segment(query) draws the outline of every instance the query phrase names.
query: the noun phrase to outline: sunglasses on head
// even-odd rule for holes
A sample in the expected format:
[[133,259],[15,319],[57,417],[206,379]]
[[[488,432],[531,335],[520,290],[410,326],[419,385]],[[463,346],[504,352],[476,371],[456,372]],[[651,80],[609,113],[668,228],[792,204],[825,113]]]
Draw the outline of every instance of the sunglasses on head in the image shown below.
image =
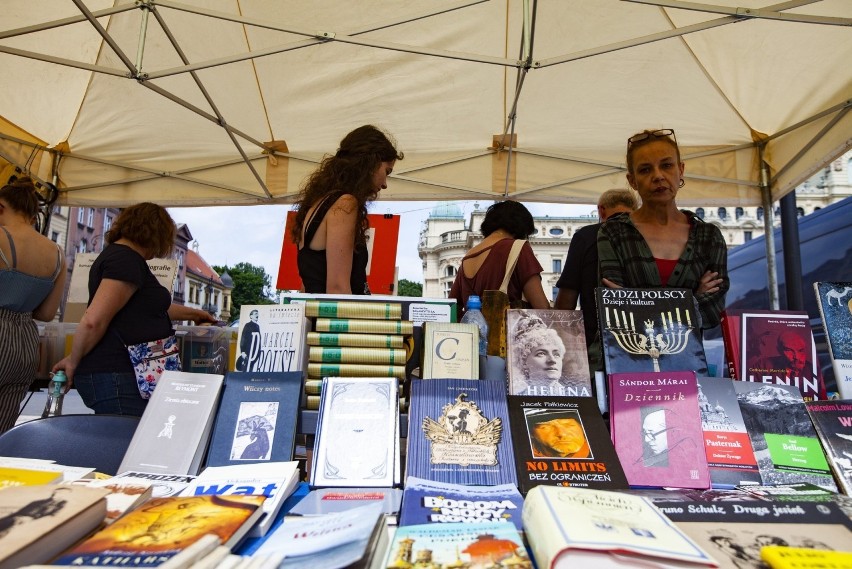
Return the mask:
[[659,130],[646,131],[636,134],[627,139],[627,147],[629,148],[636,143],[652,138],[660,138],[671,137],[677,145],[677,141],[675,133],[673,129],[657,129]]

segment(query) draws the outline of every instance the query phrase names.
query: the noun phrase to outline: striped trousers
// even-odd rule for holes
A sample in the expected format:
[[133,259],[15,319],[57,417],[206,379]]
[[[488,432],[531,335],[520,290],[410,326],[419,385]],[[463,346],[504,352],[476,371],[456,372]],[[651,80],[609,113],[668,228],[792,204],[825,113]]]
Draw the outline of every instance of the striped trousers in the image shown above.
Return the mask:
[[38,361],[39,338],[37,327],[30,313],[20,313],[0,308],[0,434],[13,427],[20,410],[20,405],[26,396],[29,388],[35,377]]

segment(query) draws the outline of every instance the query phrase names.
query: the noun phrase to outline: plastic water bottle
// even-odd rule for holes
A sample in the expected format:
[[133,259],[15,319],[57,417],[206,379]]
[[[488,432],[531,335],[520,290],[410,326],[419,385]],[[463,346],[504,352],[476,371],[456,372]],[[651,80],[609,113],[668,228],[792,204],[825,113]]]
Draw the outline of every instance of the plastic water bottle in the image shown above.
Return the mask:
[[67,379],[64,371],[60,370],[51,375],[51,380],[48,386],[48,395],[45,407],[41,416],[43,418],[50,416],[60,416],[62,413],[62,407],[64,396],[64,389]]
[[461,320],[462,323],[472,323],[477,325],[480,331],[479,346],[479,353],[481,362],[487,356],[488,348],[488,339],[489,329],[488,324],[481,311],[481,300],[479,296],[475,295],[470,295],[467,300],[466,311]]

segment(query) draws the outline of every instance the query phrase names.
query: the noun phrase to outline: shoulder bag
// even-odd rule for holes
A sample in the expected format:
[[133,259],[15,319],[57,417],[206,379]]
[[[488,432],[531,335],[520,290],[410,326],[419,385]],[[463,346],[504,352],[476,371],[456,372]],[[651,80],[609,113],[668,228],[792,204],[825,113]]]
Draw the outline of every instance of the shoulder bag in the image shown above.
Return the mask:
[[499,290],[484,290],[482,296],[482,306],[481,310],[489,326],[488,355],[506,358],[507,353],[506,324],[506,311],[510,308],[524,308],[524,300],[510,302],[508,294],[508,285],[517,263],[520,252],[527,240],[515,240],[508,256],[503,280]]

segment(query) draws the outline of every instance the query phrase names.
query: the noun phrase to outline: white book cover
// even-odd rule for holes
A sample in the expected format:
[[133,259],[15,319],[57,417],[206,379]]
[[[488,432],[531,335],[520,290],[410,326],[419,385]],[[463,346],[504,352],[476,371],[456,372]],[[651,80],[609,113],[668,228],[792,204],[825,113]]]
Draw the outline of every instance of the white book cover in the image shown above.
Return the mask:
[[242,305],[240,311],[240,325],[237,344],[236,371],[251,372],[283,372],[304,370],[307,359],[307,352],[305,342],[309,326],[305,314],[305,307],[304,303],[278,305]]
[[180,475],[156,473],[136,471],[122,471],[111,479],[123,484],[151,484],[153,488],[152,498],[156,498],[173,496],[177,496],[197,477],[194,475]]
[[398,406],[398,380],[394,378],[352,378],[328,377],[323,380],[322,396],[315,447],[311,471],[311,485],[315,487],[345,487],[366,486],[389,487],[394,485],[396,470],[399,460],[396,456],[400,448],[396,441],[399,417]]
[[165,371],[161,377],[149,401],[120,466],[118,472],[131,470],[167,474],[197,474],[207,447],[223,381],[223,375]]
[[288,496],[293,493],[299,481],[298,461],[277,462],[209,467],[205,469],[182,491],[181,496],[215,495],[263,495],[267,497],[262,506],[263,514],[247,535],[251,537],[262,537],[268,532]]
[[106,496],[107,504],[107,512],[105,522],[109,525],[126,513],[134,509],[153,497],[153,481],[133,480],[111,477],[107,479],[83,479],[70,482],[70,484],[106,489],[110,493]]

